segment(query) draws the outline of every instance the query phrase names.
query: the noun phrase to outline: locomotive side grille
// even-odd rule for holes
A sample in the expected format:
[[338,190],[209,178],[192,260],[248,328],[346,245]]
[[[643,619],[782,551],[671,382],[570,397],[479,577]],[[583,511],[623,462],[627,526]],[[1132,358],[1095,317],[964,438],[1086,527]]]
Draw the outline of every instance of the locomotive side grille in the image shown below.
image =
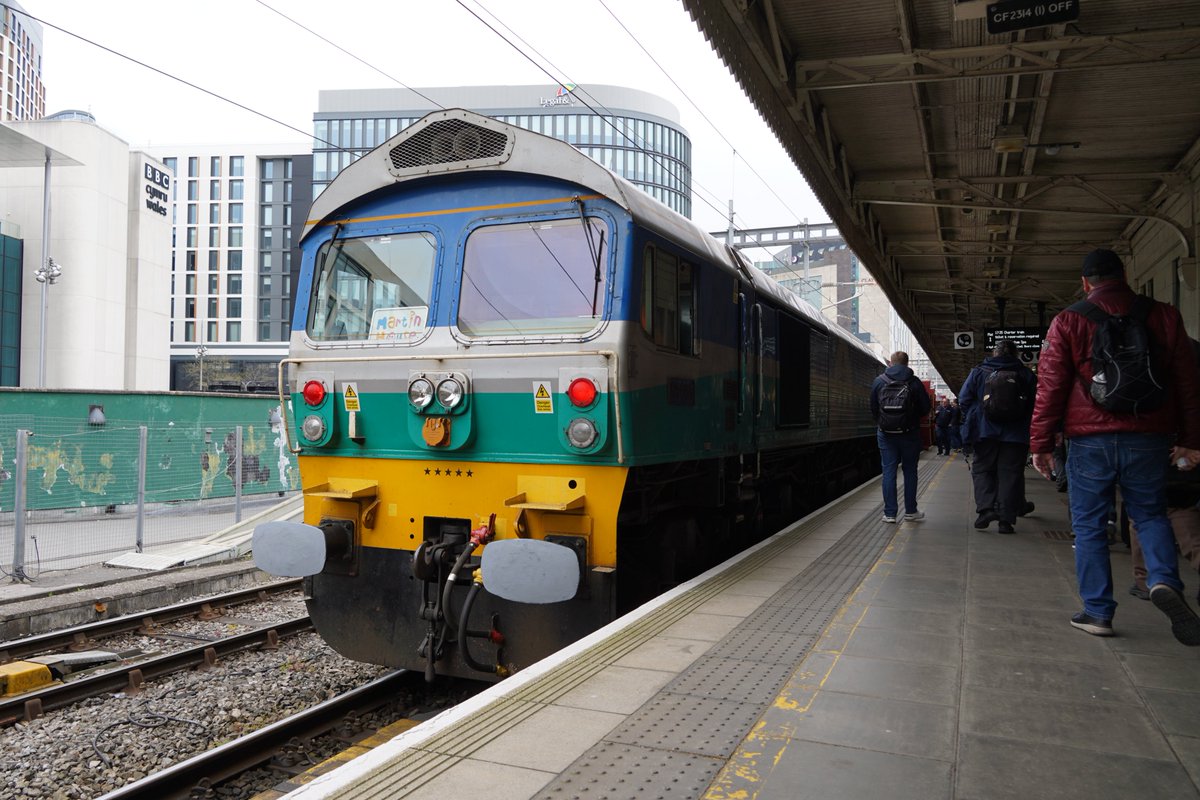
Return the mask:
[[508,145],[508,136],[501,132],[456,119],[436,121],[399,144],[390,151],[389,157],[394,170],[406,170],[434,165],[503,157]]

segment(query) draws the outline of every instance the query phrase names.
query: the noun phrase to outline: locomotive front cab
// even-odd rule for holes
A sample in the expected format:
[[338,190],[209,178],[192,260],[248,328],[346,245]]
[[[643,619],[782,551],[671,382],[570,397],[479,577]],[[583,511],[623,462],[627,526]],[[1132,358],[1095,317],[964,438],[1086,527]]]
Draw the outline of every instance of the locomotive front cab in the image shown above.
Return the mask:
[[434,673],[498,677],[533,662],[611,620],[615,606],[616,525],[626,474],[620,428],[620,291],[615,291],[620,208],[581,187],[540,177],[480,175],[474,180],[415,183],[410,191],[371,195],[340,210],[336,221],[317,228],[306,238],[292,356],[280,365],[291,389],[288,440],[299,456],[305,499],[304,523],[262,525],[255,533],[255,560],[269,572],[306,575],[307,602],[318,631],[336,650],[353,659]]

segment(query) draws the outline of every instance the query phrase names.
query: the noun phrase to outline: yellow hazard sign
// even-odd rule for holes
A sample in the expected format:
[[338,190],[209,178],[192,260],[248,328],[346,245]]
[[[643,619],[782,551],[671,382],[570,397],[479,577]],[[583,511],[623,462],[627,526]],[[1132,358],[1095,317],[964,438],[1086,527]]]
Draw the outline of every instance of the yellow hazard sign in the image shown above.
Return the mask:
[[542,414],[546,414],[553,413],[553,398],[547,382],[533,382],[534,394],[534,401],[535,413]]
[[361,410],[360,405],[360,399],[356,383],[345,383],[343,389],[344,408],[348,412],[357,412]]

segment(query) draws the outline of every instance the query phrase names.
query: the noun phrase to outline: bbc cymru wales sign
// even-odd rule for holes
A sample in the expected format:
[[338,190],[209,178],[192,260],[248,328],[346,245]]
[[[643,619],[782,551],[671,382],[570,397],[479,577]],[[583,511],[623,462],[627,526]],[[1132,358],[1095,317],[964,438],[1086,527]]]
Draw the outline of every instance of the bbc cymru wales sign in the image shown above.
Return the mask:
[[994,34],[1073,21],[1079,18],[1079,0],[1006,0],[1002,2],[988,4],[986,10],[986,26],[988,34]]

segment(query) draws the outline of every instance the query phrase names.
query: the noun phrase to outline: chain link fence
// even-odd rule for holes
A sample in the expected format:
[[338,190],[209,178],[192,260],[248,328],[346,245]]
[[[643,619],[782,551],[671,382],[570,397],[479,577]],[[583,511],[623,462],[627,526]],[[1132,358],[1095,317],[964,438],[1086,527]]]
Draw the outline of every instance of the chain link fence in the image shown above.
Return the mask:
[[299,475],[294,455],[288,451],[275,414],[269,425],[241,425],[237,421],[223,422],[140,424],[136,421],[90,421],[29,415],[0,415],[0,565],[8,578],[34,577],[40,569],[62,569],[101,561],[116,554],[204,538],[260,511],[299,490]]

